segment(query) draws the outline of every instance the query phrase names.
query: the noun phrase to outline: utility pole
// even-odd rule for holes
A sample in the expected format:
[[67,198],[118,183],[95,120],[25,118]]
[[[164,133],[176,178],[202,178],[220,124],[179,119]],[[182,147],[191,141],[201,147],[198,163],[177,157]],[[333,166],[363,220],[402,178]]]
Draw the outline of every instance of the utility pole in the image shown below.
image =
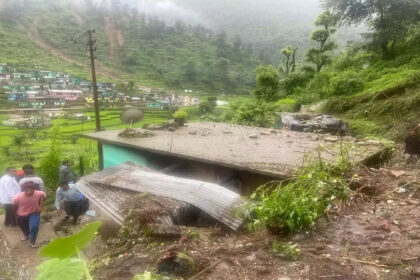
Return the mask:
[[[92,82],[94,101],[95,114],[96,124],[96,130],[97,132],[101,131],[101,124],[100,119],[99,104],[97,86],[95,66],[95,57],[94,53],[96,50],[95,44],[96,40],[92,38],[95,31],[93,28],[93,30],[89,30],[87,31],[88,37],[88,44],[91,64]],[[103,144],[98,141],[97,146],[98,144],[98,155],[99,169],[102,170],[104,165],[103,164],[103,149],[102,145]]]

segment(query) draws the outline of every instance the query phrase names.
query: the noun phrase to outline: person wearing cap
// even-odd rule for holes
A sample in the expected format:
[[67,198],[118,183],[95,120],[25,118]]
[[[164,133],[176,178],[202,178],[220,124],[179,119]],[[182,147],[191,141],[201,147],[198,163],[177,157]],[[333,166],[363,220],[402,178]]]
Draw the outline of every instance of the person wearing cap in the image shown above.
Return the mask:
[[21,186],[22,192],[23,190],[22,186],[29,181],[34,183],[37,185],[36,190],[42,191],[47,194],[44,182],[40,177],[35,176],[33,167],[31,168],[29,168],[23,169],[25,174],[25,177],[19,181],[19,185]]
[[21,230],[23,234],[22,241],[30,239],[30,246],[34,248],[39,247],[36,243],[37,236],[39,231],[40,223],[40,214],[45,203],[46,195],[44,192],[36,190],[37,184],[29,181],[22,185],[24,191],[15,196],[13,200],[13,210],[15,215],[17,219],[17,223]]
[[15,217],[13,213],[12,205],[12,201],[15,196],[21,192],[20,186],[18,184],[15,178],[16,174],[16,169],[12,167],[6,168],[6,173],[0,180],[0,202],[5,210],[5,222],[4,222],[6,226],[16,226],[16,221]]
[[83,215],[89,208],[89,200],[78,190],[74,184],[67,182],[62,182],[56,192],[55,205],[56,209],[61,211],[63,207],[67,216],[66,219],[70,216],[73,217],[73,224],[77,223],[79,216]]
[[75,182],[74,174],[73,173],[70,167],[71,165],[71,161],[67,160],[63,160],[62,164],[59,169],[59,182],[67,182],[70,184],[74,184]]

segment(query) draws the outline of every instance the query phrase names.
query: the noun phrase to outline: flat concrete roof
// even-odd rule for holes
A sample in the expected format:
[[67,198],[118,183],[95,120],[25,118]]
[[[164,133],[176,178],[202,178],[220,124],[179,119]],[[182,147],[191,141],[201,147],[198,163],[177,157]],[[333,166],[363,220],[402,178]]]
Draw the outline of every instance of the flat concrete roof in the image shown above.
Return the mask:
[[[286,130],[275,130],[221,123],[191,123],[186,126],[175,131],[159,130],[152,131],[154,135],[150,137],[142,138],[119,137],[120,130],[106,131],[84,134],[84,136],[102,142],[165,155],[169,155],[177,157],[251,172],[266,175],[282,178],[286,178],[292,175],[295,169],[304,165],[306,157],[311,156],[318,157],[319,153],[324,161],[333,162],[338,159],[341,145],[339,138],[333,136],[310,133],[294,132]],[[344,137],[342,142],[350,145],[350,159],[354,162],[362,162],[380,153],[384,148],[382,144],[372,141],[357,141],[350,137]]]

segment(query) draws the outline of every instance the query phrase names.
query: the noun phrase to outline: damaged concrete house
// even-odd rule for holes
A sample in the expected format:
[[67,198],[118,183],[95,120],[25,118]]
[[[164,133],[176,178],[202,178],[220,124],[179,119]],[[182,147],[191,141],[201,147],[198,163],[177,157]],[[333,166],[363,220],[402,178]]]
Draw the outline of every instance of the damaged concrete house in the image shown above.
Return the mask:
[[[114,166],[129,161],[137,164],[169,175],[215,183],[223,186],[243,195],[249,194],[258,186],[269,181],[289,178],[296,168],[300,167],[310,155],[318,157],[318,150],[323,160],[330,161],[335,161],[339,155],[340,147],[339,138],[309,133],[294,132],[286,130],[273,130],[220,123],[192,123],[175,131],[161,130],[152,130],[149,137],[119,137],[119,131],[105,131],[87,134],[86,137],[96,140],[103,144],[103,150],[104,168]],[[383,147],[364,142],[356,142],[347,138],[351,144],[351,159],[356,162],[364,161],[378,155]]]

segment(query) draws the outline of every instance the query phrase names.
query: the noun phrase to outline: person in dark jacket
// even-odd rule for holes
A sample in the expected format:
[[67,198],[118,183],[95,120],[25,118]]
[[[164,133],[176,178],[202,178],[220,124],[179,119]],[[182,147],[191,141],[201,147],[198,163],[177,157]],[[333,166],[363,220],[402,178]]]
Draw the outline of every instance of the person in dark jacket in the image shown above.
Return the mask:
[[419,136],[416,130],[412,130],[408,136],[406,137],[405,142],[404,152],[407,156],[406,158],[408,163],[409,162],[414,159],[417,162],[420,158],[420,141]]
[[71,169],[70,166],[71,166],[71,162],[68,160],[66,160],[62,162],[62,164],[59,169],[59,183],[66,183],[73,184],[75,183],[75,179]]

